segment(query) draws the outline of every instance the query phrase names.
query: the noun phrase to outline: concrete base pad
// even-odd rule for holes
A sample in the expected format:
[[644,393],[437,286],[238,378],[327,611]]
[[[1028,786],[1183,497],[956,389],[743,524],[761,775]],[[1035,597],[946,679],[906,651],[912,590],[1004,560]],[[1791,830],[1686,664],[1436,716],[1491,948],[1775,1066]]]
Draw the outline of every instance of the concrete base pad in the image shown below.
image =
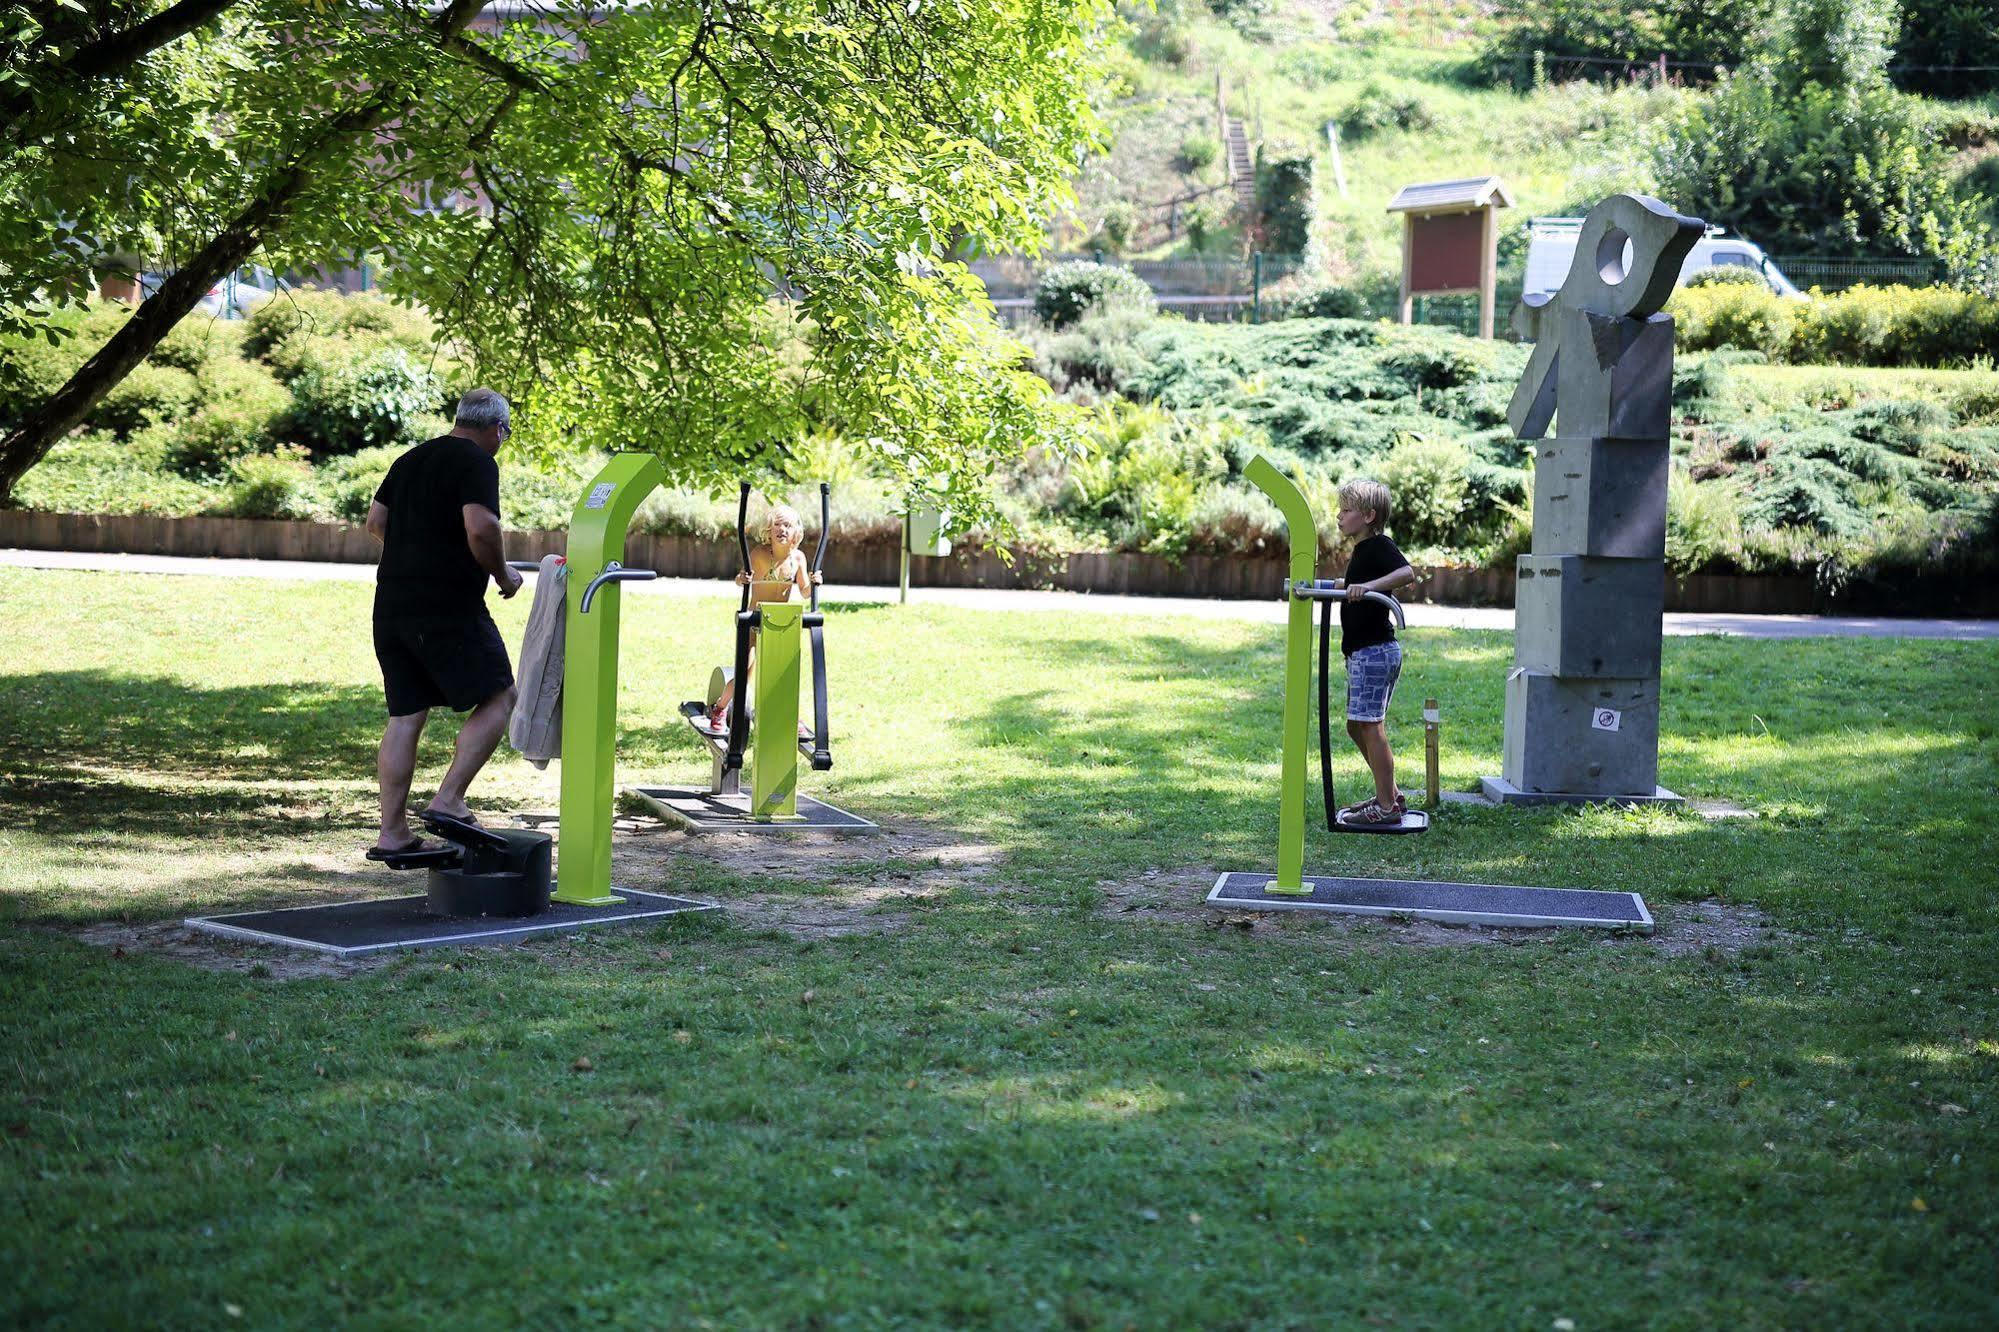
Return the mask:
[[1537,792],[1524,791],[1501,776],[1480,777],[1483,798],[1490,803],[1501,805],[1561,805],[1616,804],[1621,806],[1660,805],[1680,806],[1685,804],[1684,798],[1662,787],[1656,787],[1650,795],[1621,795]]
[[1221,874],[1205,902],[1215,908],[1262,911],[1275,910],[1417,918],[1449,923],[1515,927],[1585,926],[1653,933],[1654,921],[1637,893],[1315,876],[1303,876],[1311,894],[1302,896],[1269,893],[1269,872]]
[[425,895],[185,919],[189,929],[233,939],[308,949],[347,958],[391,950],[447,945],[471,945],[517,942],[535,935],[617,923],[654,920],[682,913],[720,910],[716,904],[613,887],[620,903],[603,907],[581,907],[555,901],[545,913],[525,918],[440,916],[430,913]]
[[878,825],[819,800],[803,796],[797,797],[798,818],[784,821],[759,821],[749,815],[750,799],[749,794],[717,795],[702,787],[632,787],[631,792],[666,819],[692,832],[786,832],[790,831],[879,832]]

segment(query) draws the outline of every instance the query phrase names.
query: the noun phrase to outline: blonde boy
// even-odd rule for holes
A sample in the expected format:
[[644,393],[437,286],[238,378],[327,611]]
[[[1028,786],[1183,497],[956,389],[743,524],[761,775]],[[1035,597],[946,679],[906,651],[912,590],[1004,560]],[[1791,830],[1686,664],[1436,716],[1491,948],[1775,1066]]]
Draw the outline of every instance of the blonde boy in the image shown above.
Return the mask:
[[1394,759],[1386,735],[1386,717],[1402,664],[1402,653],[1387,606],[1363,598],[1368,591],[1388,592],[1416,580],[1417,574],[1385,531],[1393,504],[1388,486],[1373,479],[1355,478],[1339,486],[1338,530],[1358,539],[1345,573],[1346,599],[1341,606],[1341,648],[1348,671],[1347,730],[1367,764],[1376,786],[1373,796],[1342,811],[1343,821],[1363,825],[1400,823],[1407,803],[1395,782]]

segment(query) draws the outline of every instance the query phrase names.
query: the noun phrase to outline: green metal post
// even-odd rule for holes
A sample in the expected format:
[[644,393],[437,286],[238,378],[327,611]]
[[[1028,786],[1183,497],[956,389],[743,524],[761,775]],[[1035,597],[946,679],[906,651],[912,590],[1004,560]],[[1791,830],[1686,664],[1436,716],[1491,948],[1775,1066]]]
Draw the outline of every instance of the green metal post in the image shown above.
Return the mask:
[[1260,294],[1262,282],[1263,255],[1260,250],[1253,253],[1252,272],[1252,324],[1260,323]]
[[622,453],[613,456],[592,481],[573,513],[567,545],[567,598],[557,882],[554,900],[578,905],[609,906],[622,900],[609,891],[614,787],[620,588],[615,582],[600,587],[588,615],[581,612],[581,598],[590,581],[614,561],[622,563],[627,528],[639,503],[664,480],[663,467],[651,454]]
[[756,708],[753,737],[751,814],[759,823],[797,819],[798,735],[801,624],[804,607],[799,603],[767,603],[760,608],[755,679]]
[[1311,603],[1292,596],[1292,586],[1315,578],[1318,544],[1316,528],[1307,500],[1296,485],[1259,452],[1244,469],[1244,475],[1270,498],[1286,519],[1289,554],[1288,573],[1284,594],[1287,604],[1286,667],[1283,701],[1282,748],[1277,878],[1264,886],[1268,893],[1307,896],[1311,890],[1303,883],[1303,856],[1309,719],[1307,710],[1311,682],[1312,644]]

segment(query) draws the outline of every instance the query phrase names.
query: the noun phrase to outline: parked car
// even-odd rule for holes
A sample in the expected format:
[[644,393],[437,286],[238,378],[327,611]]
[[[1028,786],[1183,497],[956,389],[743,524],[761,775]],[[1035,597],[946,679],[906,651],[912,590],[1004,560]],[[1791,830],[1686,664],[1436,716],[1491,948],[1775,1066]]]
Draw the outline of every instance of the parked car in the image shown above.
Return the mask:
[[[1755,272],[1775,294],[1788,298],[1807,299],[1760,248],[1744,238],[1727,235],[1721,227],[1711,227],[1695,245],[1684,262],[1677,282],[1683,286],[1697,273],[1716,267],[1739,266]],[[1583,218],[1537,218],[1529,220],[1529,242],[1523,296],[1550,294],[1559,289],[1567,277],[1583,222]]]
[[[283,284],[267,269],[252,266],[239,270],[211,286],[197,304],[196,310],[213,318],[240,319],[277,293]],[[150,272],[140,275],[139,284],[144,297],[150,299],[171,274],[167,272]]]

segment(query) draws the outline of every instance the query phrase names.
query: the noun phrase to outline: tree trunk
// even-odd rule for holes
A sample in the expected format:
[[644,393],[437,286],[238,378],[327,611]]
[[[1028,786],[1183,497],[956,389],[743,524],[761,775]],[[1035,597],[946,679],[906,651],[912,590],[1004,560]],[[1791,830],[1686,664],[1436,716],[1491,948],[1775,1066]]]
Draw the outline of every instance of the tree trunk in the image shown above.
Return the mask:
[[[92,356],[58,391],[27,416],[0,443],[0,507],[10,503],[17,481],[87,417],[102,398],[138,365],[180,320],[194,310],[208,289],[244,264],[329,158],[360,135],[378,129],[408,106],[411,94],[402,88],[386,85],[371,100],[329,120],[320,136],[266,183],[263,192],[141,306],[102,349]],[[477,14],[482,0],[454,0],[435,20],[431,32],[443,44]]]

